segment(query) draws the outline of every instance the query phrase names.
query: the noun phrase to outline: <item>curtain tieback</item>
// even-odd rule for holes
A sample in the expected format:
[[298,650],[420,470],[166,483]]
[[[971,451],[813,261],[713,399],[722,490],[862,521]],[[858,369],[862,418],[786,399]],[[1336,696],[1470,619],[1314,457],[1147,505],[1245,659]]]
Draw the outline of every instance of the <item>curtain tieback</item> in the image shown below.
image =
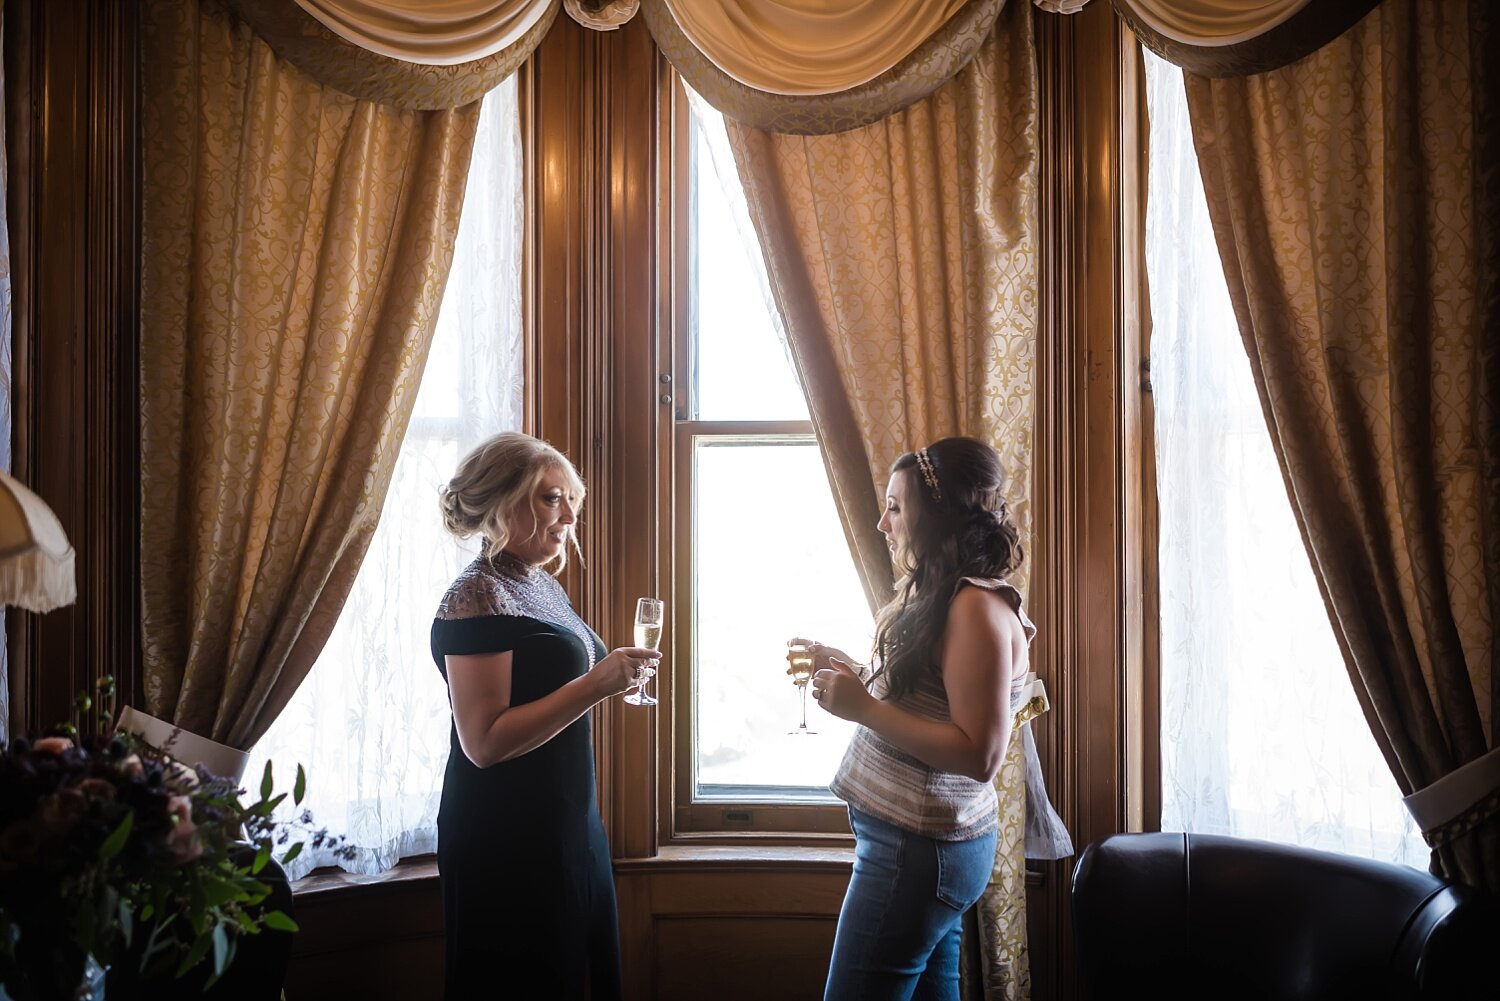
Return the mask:
[[1050,710],[1050,704],[1043,681],[1033,672],[1028,672],[1021,685],[1011,691],[1011,710],[1013,714],[1015,727],[1020,727]]
[[1472,831],[1489,818],[1500,814],[1500,748],[1495,748],[1480,757],[1458,768],[1422,789],[1404,798],[1406,808],[1420,828],[1427,843],[1435,850]]

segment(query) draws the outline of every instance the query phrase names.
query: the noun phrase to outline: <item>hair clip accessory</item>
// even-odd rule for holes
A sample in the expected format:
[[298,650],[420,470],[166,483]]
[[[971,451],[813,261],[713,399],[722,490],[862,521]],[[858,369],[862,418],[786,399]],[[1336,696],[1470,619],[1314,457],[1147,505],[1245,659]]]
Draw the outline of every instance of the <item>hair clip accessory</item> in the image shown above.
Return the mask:
[[941,502],[942,496],[934,465],[925,446],[916,452],[917,463],[923,479],[930,491],[935,501]]

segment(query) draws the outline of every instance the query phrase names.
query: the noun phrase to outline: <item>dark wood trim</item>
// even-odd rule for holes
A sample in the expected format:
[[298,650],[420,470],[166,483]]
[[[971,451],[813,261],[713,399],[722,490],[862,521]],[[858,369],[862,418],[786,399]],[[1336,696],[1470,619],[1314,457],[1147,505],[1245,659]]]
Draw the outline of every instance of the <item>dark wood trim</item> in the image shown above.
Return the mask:
[[[639,21],[613,32],[594,32],[561,18],[534,54],[523,95],[528,125],[529,315],[537,348],[528,369],[530,429],[570,455],[591,488],[580,531],[585,560],[570,567],[563,580],[583,616],[612,647],[628,641],[635,597],[662,594],[667,582],[658,570],[657,380],[661,366],[656,347],[658,304],[655,252],[657,230],[656,49]],[[616,699],[603,703],[594,714],[594,736],[603,817],[616,855],[647,856],[656,845],[656,728],[661,708],[643,712]],[[657,692],[669,685],[671,648]]]
[[[1051,626],[1040,632],[1032,652],[1035,669],[1053,691],[1054,711],[1033,726],[1050,794],[1075,841],[1082,842],[1078,825],[1080,790],[1071,736],[1078,726],[1078,684],[1064,665],[1079,665],[1078,611],[1069,584],[1069,568],[1076,567],[1076,541],[1068,528],[1077,522],[1077,466],[1068,460],[1068,443],[1077,437],[1077,382],[1072,376],[1079,327],[1071,291],[1077,284],[1077,260],[1070,241],[1077,213],[1076,170],[1069,152],[1074,146],[1075,114],[1072,85],[1073,19],[1034,12],[1037,48],[1041,150],[1039,214],[1041,315],[1037,351],[1036,443],[1033,473],[1035,514],[1031,590],[1034,618]],[[1061,878],[1047,879],[1047,892],[1028,896],[1028,919],[1034,996],[1041,998],[1062,997],[1060,957],[1068,953],[1069,912],[1063,888],[1069,881],[1072,860],[1030,865],[1031,869],[1059,869]],[[1039,944],[1052,942],[1051,957],[1041,957]]]
[[[604,292],[610,307],[601,334],[612,350],[609,407],[600,411],[596,433],[609,446],[612,544],[604,558],[610,576],[600,581],[609,605],[601,618],[613,629],[614,643],[630,643],[635,601],[640,596],[662,597],[673,620],[681,612],[660,556],[660,509],[665,499],[661,468],[664,458],[655,446],[663,423],[670,425],[672,386],[658,381],[671,368],[659,351],[657,332],[661,320],[656,238],[661,212],[655,198],[659,173],[658,52],[643,22],[637,17],[620,30],[598,34],[608,58],[607,72],[599,75],[607,94],[607,130],[601,135],[600,150],[608,150],[608,166],[599,176],[600,193],[606,197],[610,262]],[[658,752],[670,706],[674,659],[672,647],[664,644],[660,672],[652,690],[661,704],[645,709],[614,699],[605,704],[613,725],[609,747],[615,779],[607,805],[613,819],[612,848],[617,856],[638,857],[654,854],[659,840],[657,803],[662,774]]]
[[[1049,624],[1036,643],[1038,670],[1055,693],[1053,713],[1036,730],[1050,789],[1079,851],[1100,837],[1142,826],[1146,803],[1141,777],[1151,766],[1152,719],[1144,704],[1146,688],[1144,449],[1140,375],[1142,328],[1136,308],[1140,281],[1136,71],[1117,19],[1108,5],[1096,4],[1073,16],[1036,13],[1042,140],[1041,205],[1041,297],[1043,308],[1038,357],[1035,571],[1032,585],[1038,620]],[[1034,998],[1075,997],[1069,895],[1074,857],[1057,863],[1032,863],[1032,869],[1048,878],[1030,895]]]
[[138,331],[139,327],[139,159],[138,142],[140,5],[132,0],[96,0],[67,4],[14,0],[5,9],[8,193],[14,299],[13,472],[54,508],[77,552],[78,600],[74,605],[42,616],[14,611],[7,617],[13,725],[20,731],[65,721],[74,695],[106,673],[116,676],[121,702],[141,702],[138,569],[139,523]]

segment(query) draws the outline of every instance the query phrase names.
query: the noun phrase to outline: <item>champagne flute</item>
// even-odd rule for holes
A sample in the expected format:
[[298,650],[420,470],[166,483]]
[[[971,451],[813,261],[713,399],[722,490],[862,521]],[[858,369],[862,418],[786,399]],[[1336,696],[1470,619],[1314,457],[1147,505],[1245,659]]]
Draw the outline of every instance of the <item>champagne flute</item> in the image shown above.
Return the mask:
[[[635,646],[653,649],[659,649],[664,617],[664,603],[659,599],[642,597],[638,599],[635,618],[634,631]],[[637,690],[626,695],[623,700],[631,705],[652,706],[657,704],[658,700],[647,693],[646,688],[649,678],[643,676],[637,686]]]
[[787,673],[792,679],[794,685],[799,689],[801,697],[801,721],[798,728],[788,731],[788,735],[816,735],[816,731],[808,728],[806,718],[807,689],[814,671],[814,658],[811,645],[805,643],[789,642],[787,656],[789,664]]

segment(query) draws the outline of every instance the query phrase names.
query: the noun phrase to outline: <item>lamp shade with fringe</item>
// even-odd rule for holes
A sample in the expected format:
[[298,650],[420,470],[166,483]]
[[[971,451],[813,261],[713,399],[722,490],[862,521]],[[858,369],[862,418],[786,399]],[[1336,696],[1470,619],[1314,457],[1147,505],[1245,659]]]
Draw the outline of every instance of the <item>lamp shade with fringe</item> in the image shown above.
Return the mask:
[[75,554],[57,517],[42,499],[8,475],[0,471],[0,607],[17,607],[37,612],[46,612],[71,603],[76,599]]

